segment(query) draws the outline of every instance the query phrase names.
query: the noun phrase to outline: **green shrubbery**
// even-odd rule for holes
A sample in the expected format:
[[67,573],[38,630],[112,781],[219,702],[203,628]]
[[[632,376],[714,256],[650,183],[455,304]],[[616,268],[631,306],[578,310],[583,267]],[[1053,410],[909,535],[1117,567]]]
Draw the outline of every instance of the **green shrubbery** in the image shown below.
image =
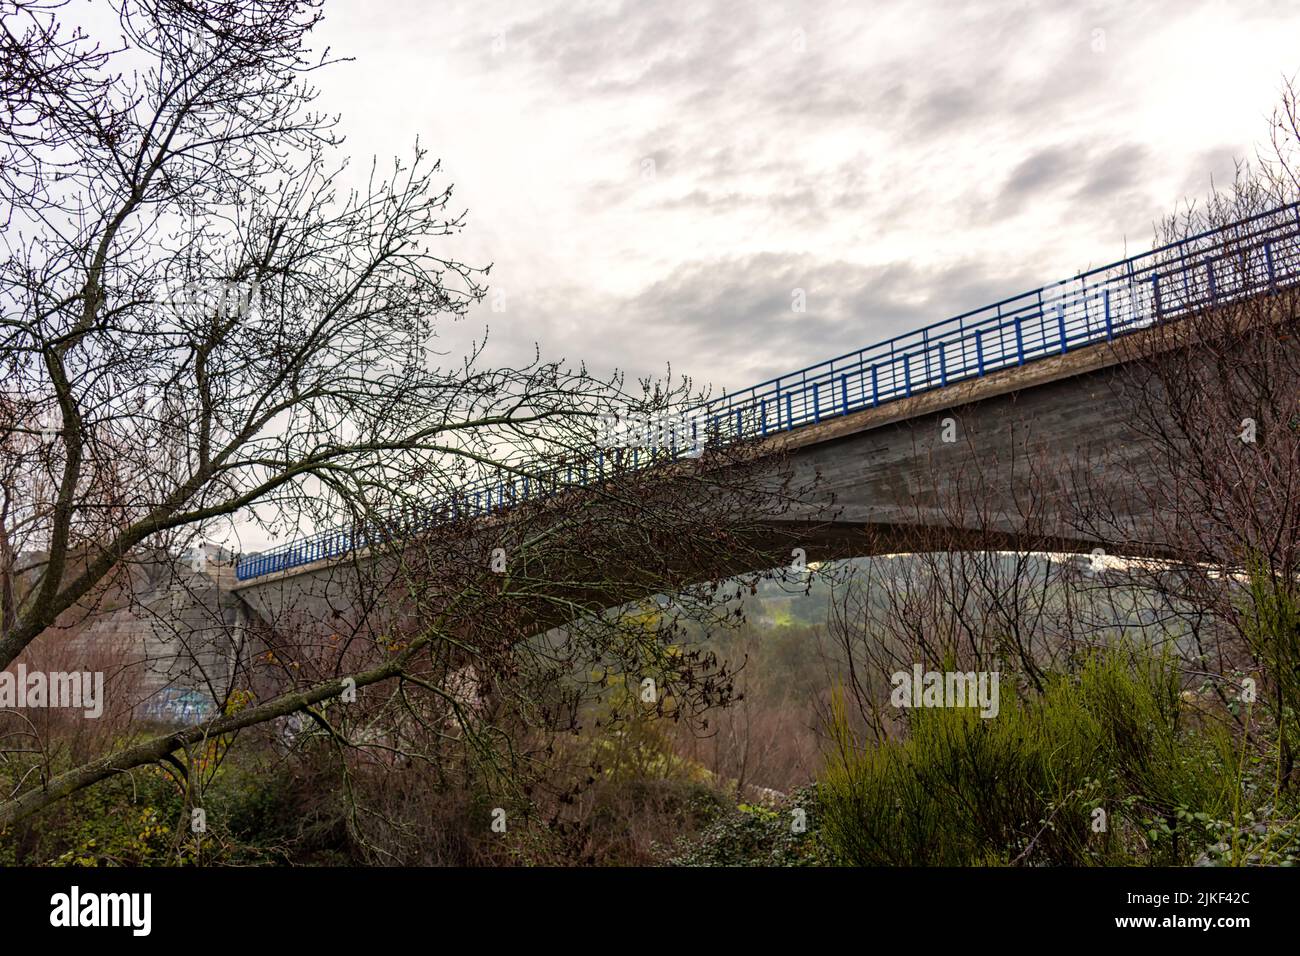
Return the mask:
[[285,861],[281,849],[297,831],[291,779],[231,760],[218,767],[205,795],[207,832],[200,838],[190,831],[190,810],[175,779],[157,765],[113,777],[97,786],[79,792],[44,812],[19,823],[0,839],[0,865],[111,866],[153,866],[201,864],[245,865]]
[[1073,676],[1052,677],[1041,697],[1003,700],[999,717],[987,720],[965,707],[911,710],[908,737],[867,749],[858,744],[841,705],[833,718],[834,747],[822,781],[823,835],[834,854],[846,862],[865,865],[1080,864],[1188,864],[1218,840],[1225,820],[1233,817],[1243,771],[1229,735],[1215,725],[1192,723],[1182,698],[1176,670],[1169,661],[1153,660],[1136,651],[1112,651],[1088,657]]
[[[745,804],[720,812],[697,839],[679,841],[669,863],[678,866],[809,866],[828,865],[833,859],[819,828],[822,812],[817,786],[798,789],[777,807]],[[795,811],[802,811],[799,819],[803,829],[795,826]]]

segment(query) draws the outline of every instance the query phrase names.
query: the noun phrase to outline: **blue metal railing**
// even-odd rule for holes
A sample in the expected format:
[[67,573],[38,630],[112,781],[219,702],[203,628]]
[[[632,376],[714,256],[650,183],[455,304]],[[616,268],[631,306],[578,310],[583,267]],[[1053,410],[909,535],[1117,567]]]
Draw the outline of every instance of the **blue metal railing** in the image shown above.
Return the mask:
[[[705,442],[714,445],[767,436],[869,408],[1110,339],[1199,309],[1232,302],[1300,283],[1300,203],[1294,203],[1083,273],[1078,276],[985,306],[708,402],[694,417],[705,425]],[[654,459],[634,449],[610,459],[603,450],[586,463],[568,463],[539,470],[519,468],[510,475],[479,481],[412,514],[408,509],[363,525],[328,530],[238,561],[237,578],[244,580],[364,549],[374,542],[424,531],[446,522],[489,513],[604,478],[615,469],[640,466]]]

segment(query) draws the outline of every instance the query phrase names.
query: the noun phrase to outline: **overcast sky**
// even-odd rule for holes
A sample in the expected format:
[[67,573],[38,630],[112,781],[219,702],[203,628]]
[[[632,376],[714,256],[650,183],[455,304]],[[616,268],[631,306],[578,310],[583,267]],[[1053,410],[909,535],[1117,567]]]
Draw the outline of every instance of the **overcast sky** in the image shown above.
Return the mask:
[[[661,2],[579,3],[329,0],[319,41],[356,60],[320,75],[324,106],[342,112],[349,151],[359,159],[405,153],[418,136],[443,163],[470,226],[448,249],[476,264],[491,262],[494,299],[475,310],[466,330],[488,326],[502,352],[530,351],[643,373],[672,368],[728,389],[746,385],[1150,247],[1154,220],[1232,173],[1234,157],[1251,157],[1263,141],[1283,76],[1300,69],[1300,4],[1294,0],[1155,0],[1127,3],[1074,0],[874,0],[868,3]],[[807,313],[791,312],[795,288],[807,290]]]

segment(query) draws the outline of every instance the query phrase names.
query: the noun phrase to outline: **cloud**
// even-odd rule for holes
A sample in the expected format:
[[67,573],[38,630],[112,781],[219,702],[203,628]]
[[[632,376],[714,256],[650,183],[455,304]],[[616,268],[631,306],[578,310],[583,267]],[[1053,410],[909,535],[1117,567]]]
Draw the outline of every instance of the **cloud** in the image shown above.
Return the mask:
[[[352,81],[364,105],[352,142],[368,143],[397,127],[436,145],[470,196],[468,242],[495,264],[492,281],[510,290],[510,312],[476,316],[491,321],[496,347],[586,359],[592,366],[651,371],[670,361],[718,384],[740,387],[1118,258],[1149,240],[1152,223],[1185,196],[1198,194],[1264,135],[1279,76],[1298,66],[1285,40],[1300,19],[1293,4],[1180,2],[881,0],[866,7],[827,1],[720,0],[689,5],[661,2],[519,3],[476,0],[434,10],[414,0],[379,19],[363,4],[331,6],[337,48],[358,58]],[[789,311],[794,287],[808,293],[806,314]]]
[[[1032,280],[1022,272],[991,274],[977,261],[932,268],[904,262],[868,265],[795,254],[765,253],[690,263],[673,271],[620,305],[616,313],[629,341],[640,330],[645,340],[654,342],[677,367],[737,388],[870,345],[886,337],[915,329],[1028,287]],[[798,291],[807,311],[793,311]],[[735,372],[720,377],[721,369]]]
[[1010,171],[988,213],[996,219],[1017,215],[1028,203],[1046,200],[1092,209],[1099,203],[1122,205],[1132,199],[1141,186],[1144,168],[1151,162],[1150,148],[1140,143],[1120,144],[1075,142],[1070,144],[1054,143],[1032,153]]

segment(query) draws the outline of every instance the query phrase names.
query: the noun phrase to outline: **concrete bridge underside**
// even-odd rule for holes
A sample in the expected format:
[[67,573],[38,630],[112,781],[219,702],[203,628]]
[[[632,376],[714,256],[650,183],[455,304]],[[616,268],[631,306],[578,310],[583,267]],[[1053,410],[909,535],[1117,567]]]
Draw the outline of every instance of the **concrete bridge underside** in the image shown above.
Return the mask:
[[[801,491],[776,518],[757,520],[750,533],[752,546],[726,564],[686,568],[682,579],[706,580],[788,564],[793,548],[803,548],[809,561],[935,550],[1035,550],[1086,553],[1098,547],[1113,555],[1162,555],[1169,550],[1159,531],[1162,524],[1133,486],[1157,452],[1134,424],[1132,400],[1126,396],[1131,370],[1118,348],[1105,342],[772,436],[755,443],[755,454],[771,457],[772,487],[783,481]],[[261,619],[273,625],[290,617],[331,621],[331,627],[358,625],[357,584],[369,559],[353,556],[263,576],[239,585],[236,592]],[[661,589],[661,578],[639,585],[633,555],[625,567],[598,569],[622,584],[605,594],[583,593],[580,604],[614,606]],[[539,629],[564,623],[564,612],[541,611],[532,621]],[[1081,502],[1105,507],[1081,509]]]

